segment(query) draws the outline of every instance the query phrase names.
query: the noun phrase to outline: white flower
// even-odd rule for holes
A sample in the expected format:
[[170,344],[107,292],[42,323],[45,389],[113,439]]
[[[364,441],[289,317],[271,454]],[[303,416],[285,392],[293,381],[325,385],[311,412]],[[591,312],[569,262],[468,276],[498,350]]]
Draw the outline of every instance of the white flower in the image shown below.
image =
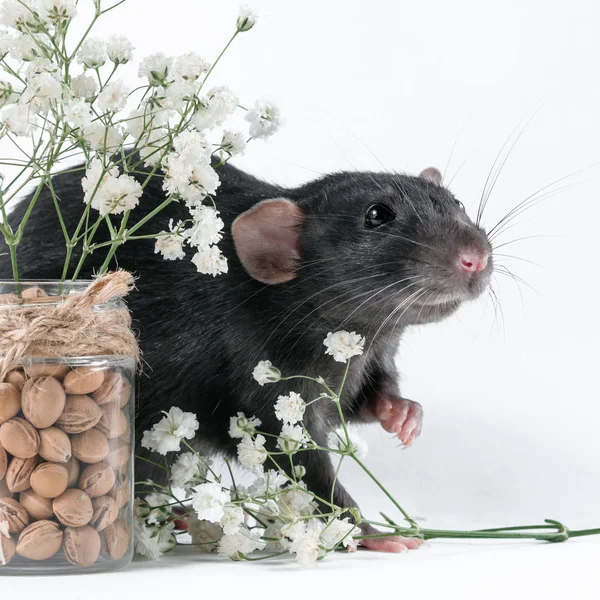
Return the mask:
[[171,507],[169,506],[171,499],[165,494],[156,493],[154,494],[145,495],[143,503],[137,504],[143,506],[144,502],[148,507],[143,510],[138,510],[138,514],[143,515],[148,525],[154,525],[162,523],[171,514]]
[[258,528],[250,530],[244,527],[239,531],[232,535],[224,535],[219,543],[218,551],[220,555],[239,560],[242,557],[239,555],[247,555],[256,550],[263,550],[266,544],[261,538],[265,530]]
[[236,416],[230,418],[229,437],[236,439],[242,439],[248,435],[252,435],[256,432],[256,428],[260,426],[263,423],[257,417],[246,417],[243,412],[238,412]]
[[160,104],[165,108],[175,110],[181,112],[187,107],[187,102],[191,100],[195,97],[196,89],[194,82],[185,80],[178,76],[176,79],[165,88],[158,88],[158,90],[164,94],[164,100],[162,100],[162,95]]
[[21,29],[25,27],[35,29],[37,28],[37,20],[36,3],[29,0],[4,0],[1,5],[0,12],[0,23],[9,27],[13,27],[17,29]]
[[196,205],[208,195],[214,195],[220,183],[219,177],[214,169],[208,165],[200,165],[193,168],[190,180],[190,184],[182,195],[188,206]]
[[326,525],[321,534],[321,539],[328,550],[332,550],[341,543],[345,547],[349,547],[355,551],[358,545],[358,540],[354,540],[353,536],[361,534],[361,530],[349,521],[349,517],[343,519],[335,519],[331,521]]
[[353,356],[362,355],[365,341],[363,337],[354,332],[350,333],[344,330],[333,333],[329,332],[323,343],[327,349],[325,353],[333,356],[334,360],[338,362],[345,362]]
[[61,84],[51,73],[45,72],[41,72],[28,79],[26,88],[19,100],[19,103],[26,104],[30,103],[30,108],[37,110],[47,110],[52,100],[61,99],[63,90]]
[[74,17],[77,11],[75,0],[42,0],[40,14],[43,19],[49,22],[56,23],[60,23]]
[[0,566],[3,566],[7,564],[6,558],[3,552],[3,549],[1,537],[3,536],[10,539],[9,526],[9,522],[3,519],[0,523]]
[[108,165],[105,168],[101,159],[95,156],[90,162],[82,179],[82,187],[84,191],[84,203],[89,203],[96,188],[100,189],[103,183],[108,179],[112,177],[118,177],[118,171],[117,167]]
[[192,118],[191,122],[192,126],[199,130],[210,129],[217,125],[221,125],[227,117],[230,114],[235,110],[238,105],[238,98],[225,86],[218,86],[210,90],[207,94],[206,98],[200,100],[200,105]]
[[13,100],[15,96],[13,88],[11,83],[4,81],[0,81],[0,107],[1,107],[9,103]]
[[273,383],[279,381],[281,378],[281,373],[278,368],[273,367],[271,362],[267,360],[263,360],[258,363],[254,369],[252,375],[255,380],[262,386],[267,383]]
[[28,105],[15,105],[4,109],[0,114],[0,121],[3,123],[7,130],[17,136],[29,136],[39,124],[38,118]]
[[283,527],[283,532],[290,541],[282,540],[281,545],[291,553],[296,554],[297,561],[304,567],[310,567],[314,565],[319,557],[323,555],[324,553],[320,536],[323,525],[319,521],[312,520],[305,523],[299,522],[287,527]]
[[298,425],[291,425],[286,423],[282,426],[282,430],[277,442],[277,446],[286,453],[292,453],[305,446],[310,441],[302,426]]
[[223,534],[221,527],[217,524],[204,520],[200,520],[193,514],[188,517],[188,532],[191,538],[192,543],[197,545],[195,549],[196,552],[205,553],[215,552],[217,549],[217,545]]
[[138,144],[140,157],[145,160],[145,167],[153,167],[160,163],[162,157],[165,149],[164,147],[169,141],[169,135],[167,130],[162,128],[154,128],[140,139]]
[[201,164],[210,164],[211,144],[201,132],[187,130],[178,134],[173,140],[173,147],[175,152],[181,160],[188,162],[192,165]]
[[40,51],[39,48],[31,36],[24,34],[19,34],[17,37],[12,39],[9,47],[7,48],[10,52],[10,57],[18,61],[30,61],[34,60]]
[[200,520],[206,520],[212,522],[219,522],[225,513],[225,505],[231,501],[230,493],[226,490],[218,483],[208,482],[194,487],[194,493],[192,497],[192,505]]
[[83,133],[84,138],[92,150],[105,150],[109,151],[117,149],[121,144],[123,140],[123,136],[117,128],[112,126],[107,127],[100,121],[96,120],[84,128]]
[[270,469],[264,474],[256,479],[250,487],[249,489],[249,493],[254,496],[269,496],[277,494],[281,489],[284,486],[288,483],[287,477],[278,471]]
[[300,481],[293,489],[286,490],[279,495],[278,502],[283,513],[287,513],[290,518],[294,519],[299,516],[306,516],[314,513],[317,505],[312,496],[306,492],[306,485]]
[[231,155],[241,154],[245,151],[247,144],[244,135],[240,132],[224,131],[221,143],[221,148]]
[[195,53],[187,53],[177,58],[174,63],[174,71],[184,79],[196,80],[197,79],[210,68],[210,64],[197,54]]
[[346,427],[349,439],[349,444],[346,440],[346,434],[342,428],[339,428],[329,433],[328,438],[328,447],[337,450],[344,452],[354,451],[359,458],[363,458],[368,453],[368,445],[365,439],[360,434],[357,426],[351,424]]
[[83,99],[75,99],[67,103],[64,109],[65,118],[70,125],[75,128],[84,128],[90,124],[93,116],[89,104]]
[[129,93],[129,89],[125,86],[121,80],[116,80],[108,83],[103,89],[98,96],[95,105],[101,112],[115,112],[124,108],[127,101],[127,97]]
[[176,260],[185,258],[185,253],[183,249],[183,245],[185,238],[183,234],[183,226],[181,222],[176,225],[173,224],[173,220],[171,218],[169,225],[170,234],[169,232],[162,231],[156,239],[155,244],[155,253],[160,253],[167,260]]
[[236,25],[237,29],[241,32],[245,32],[251,29],[256,23],[258,18],[256,13],[252,10],[246,5],[241,5]]
[[215,276],[223,273],[227,273],[228,269],[227,259],[222,254],[217,246],[210,246],[210,247],[199,249],[197,253],[191,259],[199,273]]
[[212,207],[204,205],[198,205],[190,210],[193,220],[193,224],[189,232],[189,239],[188,241],[191,246],[202,248],[218,243],[222,238],[221,232],[224,226],[223,221],[218,217],[219,212]]
[[71,89],[76,98],[91,98],[96,94],[98,87],[96,80],[91,75],[81,74],[71,79]]
[[37,75],[43,73],[47,73],[53,76],[56,80],[58,82],[62,81],[62,76],[60,66],[48,58],[36,58],[29,62],[26,69],[25,77],[28,81]]
[[141,185],[134,179],[127,175],[123,174],[117,177],[109,177],[105,179],[100,187],[91,199],[91,207],[99,211],[100,215],[104,216],[108,214],[120,214],[136,207],[143,192]]
[[306,408],[306,404],[299,394],[292,391],[288,396],[280,395],[275,405],[275,414],[279,420],[290,424],[294,424],[302,420]]
[[126,63],[132,59],[134,47],[128,38],[122,35],[110,35],[106,44],[106,51],[110,60],[116,64],[122,64]]
[[92,37],[85,40],[81,46],[77,54],[78,63],[83,64],[89,68],[95,68],[104,65],[107,59],[106,48],[105,42],[101,39]]
[[281,124],[281,118],[279,109],[273,104],[263,100],[259,100],[252,109],[247,112],[245,118],[250,124],[249,132],[251,137],[256,138],[265,138],[274,134],[279,128]]
[[262,465],[265,461],[267,457],[267,450],[263,447],[266,441],[265,437],[259,434],[254,440],[249,436],[245,436],[238,445],[237,448],[238,459],[242,466],[258,471],[262,471]]
[[244,521],[244,512],[241,507],[233,505],[229,505],[224,508],[224,513],[219,521],[225,535],[232,535],[237,533]]
[[172,62],[172,58],[168,57],[162,53],[156,53],[146,57],[140,62],[138,74],[139,77],[147,77],[150,85],[154,86],[163,85],[171,68]]
[[193,481],[200,478],[204,478],[206,474],[207,468],[198,455],[192,452],[186,452],[179,455],[177,459],[171,467],[171,481],[174,486],[186,490]]
[[161,557],[163,553],[173,548],[176,544],[176,539],[173,531],[174,527],[174,523],[168,523],[161,527],[148,527],[138,518],[136,518],[134,524],[135,548],[135,552],[152,560],[156,560]]
[[197,419],[193,413],[185,412],[177,407],[172,407],[168,413],[163,411],[164,416],[161,421],[153,426],[152,430],[144,432],[143,438],[141,443],[143,447],[157,452],[164,455],[168,452],[173,451],[179,451],[181,439],[192,439],[199,426]]

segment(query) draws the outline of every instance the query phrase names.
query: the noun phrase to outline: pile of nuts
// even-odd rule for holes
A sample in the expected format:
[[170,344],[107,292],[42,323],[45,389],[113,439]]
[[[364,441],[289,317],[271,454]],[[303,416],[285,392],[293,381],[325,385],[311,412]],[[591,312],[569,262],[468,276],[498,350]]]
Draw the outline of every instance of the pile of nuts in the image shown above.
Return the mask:
[[8,564],[16,554],[34,561],[48,560],[61,550],[68,562],[85,567],[93,565],[101,555],[108,560],[120,560],[131,544],[131,528],[119,513],[131,500],[130,461],[131,452],[129,420],[126,413],[131,394],[131,383],[117,370],[93,367],[75,367],[47,362],[33,364],[10,372],[0,387],[0,565]]

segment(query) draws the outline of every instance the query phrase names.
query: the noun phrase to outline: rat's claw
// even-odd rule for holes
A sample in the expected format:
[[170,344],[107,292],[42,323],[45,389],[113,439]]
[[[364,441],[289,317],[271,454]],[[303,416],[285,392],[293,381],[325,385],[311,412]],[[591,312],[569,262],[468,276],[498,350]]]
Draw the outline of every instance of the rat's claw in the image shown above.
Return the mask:
[[408,399],[396,398],[386,395],[381,395],[376,401],[375,412],[382,426],[386,431],[396,434],[405,447],[409,447],[420,433],[422,424],[423,412],[421,405]]
[[397,536],[384,538],[367,538],[361,540],[361,545],[371,550],[392,553],[398,553],[419,548],[419,547],[424,541],[418,538],[409,538]]

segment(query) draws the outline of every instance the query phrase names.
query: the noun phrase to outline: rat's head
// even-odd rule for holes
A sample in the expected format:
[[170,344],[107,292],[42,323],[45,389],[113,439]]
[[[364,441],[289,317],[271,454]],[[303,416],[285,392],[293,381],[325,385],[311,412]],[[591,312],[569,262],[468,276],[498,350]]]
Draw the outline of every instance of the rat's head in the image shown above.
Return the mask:
[[430,167],[416,177],[393,174],[358,173],[341,173],[329,176],[290,192],[288,197],[263,201],[237,218],[232,230],[238,256],[247,272],[258,281],[294,290],[294,295],[305,301],[303,312],[310,308],[317,316],[346,325],[380,327],[384,322],[410,324],[438,320],[454,312],[462,302],[478,297],[488,285],[492,269],[491,246],[484,231],[469,219],[462,204],[442,185],[440,172]]

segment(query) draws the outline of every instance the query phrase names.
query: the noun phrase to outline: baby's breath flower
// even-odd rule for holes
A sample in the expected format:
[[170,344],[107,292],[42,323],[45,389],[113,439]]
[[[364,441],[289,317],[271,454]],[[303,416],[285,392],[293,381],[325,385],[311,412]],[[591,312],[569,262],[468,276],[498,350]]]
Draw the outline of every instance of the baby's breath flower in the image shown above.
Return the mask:
[[278,419],[281,421],[292,425],[302,420],[306,408],[306,404],[299,394],[292,391],[288,396],[280,395],[275,405],[275,413]]
[[[90,191],[92,208],[98,210],[100,215],[104,216],[108,214],[120,214],[136,207],[143,192],[141,185],[134,179],[127,175],[115,176],[111,174],[103,179],[102,183],[95,192]],[[90,185],[86,183],[86,186],[89,190]],[[93,175],[89,178],[93,181]],[[88,174],[86,171],[86,179]]]
[[212,246],[199,249],[197,253],[191,259],[199,273],[215,276],[220,274],[227,273],[228,269],[227,259],[222,254],[217,246]]
[[125,107],[129,90],[120,79],[108,83],[99,94],[95,103],[95,107],[102,112],[115,112]]
[[347,441],[345,432],[341,427],[329,433],[328,438],[328,447],[345,453],[354,452],[359,458],[363,458],[368,453],[368,445],[365,439],[360,434],[358,428],[354,425],[347,425],[346,430],[348,433],[349,440]]
[[179,455],[177,459],[171,467],[171,482],[175,487],[187,490],[190,484],[206,477],[207,471],[207,464],[196,454],[192,452],[186,452]]
[[180,445],[182,439],[192,439],[199,426],[199,424],[194,414],[183,411],[177,407],[173,407],[167,412],[163,412],[164,416],[159,423],[155,424],[151,430],[144,432],[141,444],[143,447],[157,452],[164,455],[168,452],[173,451],[179,451]]
[[82,99],[74,99],[64,106],[64,113],[65,117],[70,125],[75,128],[84,128],[91,124],[92,114],[89,103]]
[[333,333],[329,332],[323,343],[327,349],[325,353],[333,356],[334,360],[338,362],[345,362],[353,356],[362,355],[365,341],[365,338],[354,332],[350,333],[344,330]]
[[17,136],[29,136],[39,125],[39,119],[28,105],[15,105],[4,109],[0,114],[0,120],[6,128],[10,132]]
[[37,3],[31,0],[4,0],[1,5],[0,12],[0,23],[9,27],[15,28],[19,30],[26,29],[31,29],[36,31],[39,25],[39,17],[37,11]]
[[96,81],[91,75],[81,74],[71,79],[71,89],[76,98],[90,98],[94,96],[98,89],[98,85]]
[[227,86],[219,86],[213,88],[209,91],[204,99],[200,99],[200,103],[194,115],[191,120],[191,125],[200,131],[204,130],[208,130],[218,125],[222,125],[225,119],[235,110],[239,103],[238,99]]
[[200,520],[206,520],[214,523],[219,522],[225,513],[225,505],[231,501],[231,497],[229,492],[222,488],[221,484],[212,482],[208,482],[199,485],[194,488],[194,493],[192,497],[192,505]]
[[210,63],[209,63],[196,53],[188,53],[176,58],[174,65],[174,70],[181,78],[188,80],[197,80],[203,73],[207,72],[210,67]]
[[143,517],[148,525],[157,525],[162,523],[170,517],[171,513],[171,508],[170,504],[171,500],[167,495],[159,493],[151,494],[145,496],[143,501],[138,503],[136,511],[139,516]]
[[161,101],[161,105],[166,109],[176,110],[180,113],[187,107],[187,103],[195,98],[196,87],[193,81],[188,81],[178,76],[176,79],[165,88],[157,88],[157,92],[164,96],[164,100]]
[[265,461],[267,457],[267,451],[264,445],[266,441],[265,437],[259,434],[254,440],[249,436],[245,436],[238,445],[237,448],[238,459],[242,466],[261,472],[263,470],[262,465]]
[[114,151],[120,146],[123,140],[123,136],[117,128],[113,126],[106,127],[104,124],[97,120],[85,127],[83,131],[83,137],[92,150],[101,151]]
[[291,553],[296,554],[296,558],[299,564],[305,567],[310,567],[315,565],[318,558],[325,553],[320,537],[323,526],[321,522],[315,520],[311,520],[306,522],[302,521],[293,524],[283,528],[283,532],[288,540],[283,539],[280,544]]
[[117,65],[120,64],[124,64],[132,60],[134,47],[128,38],[122,35],[110,35],[106,44],[106,51],[110,60]]
[[245,118],[250,124],[249,133],[252,138],[267,138],[274,134],[279,128],[281,124],[281,118],[279,109],[273,104],[263,100],[259,100],[252,109],[247,112]]
[[258,528],[250,530],[243,526],[238,532],[232,535],[224,535],[219,542],[218,553],[223,556],[236,560],[240,559],[242,555],[246,556],[256,550],[260,550],[264,549],[266,542],[261,539],[265,530]]
[[202,248],[218,243],[222,238],[221,232],[224,226],[223,221],[218,217],[219,212],[212,207],[204,205],[198,205],[190,210],[193,221],[193,225],[189,231],[189,237],[188,241],[191,246]]
[[164,147],[169,143],[169,134],[166,128],[159,127],[151,129],[151,130],[139,140],[138,144],[140,157],[145,161],[144,163],[146,167],[153,167],[159,164],[163,156],[165,149]]
[[12,83],[5,81],[0,81],[0,107],[4,106],[13,100],[15,96],[13,89]]
[[236,25],[239,32],[244,32],[249,31],[256,23],[258,18],[256,13],[252,10],[246,5],[241,5]]
[[258,427],[263,423],[257,417],[246,417],[243,412],[238,412],[236,416],[230,418],[229,436],[234,439],[243,439],[243,438],[256,433],[256,428]]
[[147,78],[151,86],[161,86],[166,83],[167,77],[171,68],[173,59],[162,53],[154,53],[144,58],[140,63],[138,72],[138,76]]
[[287,514],[289,519],[294,520],[299,516],[308,516],[315,512],[317,505],[312,496],[306,491],[306,486],[303,482],[299,482],[293,489],[283,491],[278,497],[278,501],[282,514]]
[[224,130],[221,145],[222,149],[231,155],[241,154],[245,151],[247,143],[244,136],[241,132],[225,131]]
[[191,538],[192,543],[196,545],[196,550],[201,553],[207,553],[216,552],[218,543],[223,535],[222,528],[216,523],[204,520],[199,520],[195,514],[191,514],[188,519],[188,532]]
[[343,519],[334,519],[327,523],[321,534],[321,539],[323,543],[328,550],[332,550],[340,544],[347,548],[356,550],[359,541],[354,539],[354,536],[361,534],[361,530],[349,521],[347,517]]
[[219,522],[225,535],[232,535],[238,532],[241,526],[244,522],[244,512],[241,507],[234,505],[229,505],[224,507],[224,513]]
[[174,523],[170,522],[160,527],[156,526],[147,526],[140,517],[136,517],[134,524],[135,552],[152,560],[156,560],[161,557],[164,553],[172,549],[177,544],[176,539],[173,531],[174,527]]
[[155,241],[155,253],[160,253],[167,260],[176,260],[185,258],[185,253],[183,249],[183,244],[185,240],[183,233],[183,226],[181,222],[176,225],[173,224],[173,220],[171,218],[169,225],[170,234],[169,232],[162,231]]
[[288,479],[281,473],[271,469],[256,479],[249,488],[249,493],[254,496],[269,496],[277,494],[288,482]]
[[254,369],[252,375],[255,380],[262,386],[267,383],[273,383],[279,381],[281,378],[281,372],[277,368],[273,366],[271,362],[267,360],[263,360],[258,363]]
[[42,0],[40,15],[46,21],[52,23],[62,23],[65,21],[74,17],[77,11],[75,0]]
[[105,42],[101,39],[92,37],[85,40],[81,46],[77,54],[78,63],[86,65],[84,66],[92,69],[104,65],[107,59],[106,48]]
[[40,112],[47,111],[52,101],[62,98],[63,89],[61,83],[50,73],[44,71],[29,78],[27,82],[27,87],[18,101],[23,104],[29,104],[30,110],[35,110]]
[[285,423],[282,427],[281,433],[277,440],[277,446],[283,451],[290,454],[295,452],[308,443],[309,439],[301,425],[292,425]]
[[26,34],[18,34],[16,38],[13,38],[8,49],[10,52],[10,57],[18,61],[31,61],[35,59],[39,52],[39,48],[32,37]]

